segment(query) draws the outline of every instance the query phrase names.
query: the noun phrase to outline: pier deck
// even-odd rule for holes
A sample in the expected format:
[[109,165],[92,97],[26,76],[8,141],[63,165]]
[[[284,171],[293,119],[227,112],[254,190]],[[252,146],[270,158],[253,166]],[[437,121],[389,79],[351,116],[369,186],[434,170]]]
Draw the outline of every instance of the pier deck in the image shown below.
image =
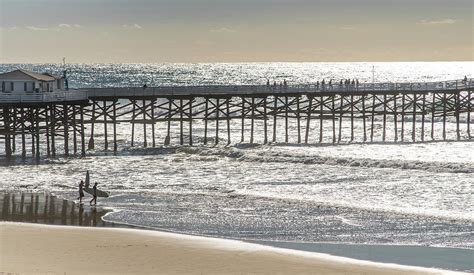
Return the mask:
[[[442,141],[454,136],[454,140],[471,139],[471,127],[474,108],[474,79],[437,82],[415,83],[361,83],[357,85],[341,85],[337,83],[298,85],[248,85],[151,87],[91,88],[43,94],[27,93],[16,94],[0,93],[0,144],[8,160],[17,150],[24,159],[30,155],[39,160],[41,154],[54,158],[60,141],[65,157],[71,154],[85,156],[87,150],[96,149],[94,130],[100,127],[103,131],[103,150],[117,152],[120,145],[117,136],[117,124],[129,124],[131,136],[129,143],[132,147],[138,144],[154,147],[173,143],[171,129],[179,124],[179,144],[194,145],[197,138],[193,130],[193,123],[203,123],[204,131],[199,139],[202,144],[225,142],[231,144],[231,132],[237,129],[241,134],[239,142],[255,142],[256,127],[262,127],[261,143],[278,142],[289,142],[291,122],[297,143],[350,142],[357,140],[364,142],[422,142],[435,139],[436,128],[441,128]],[[157,122],[166,124],[166,133],[156,131]],[[456,121],[454,133],[446,126],[450,121]],[[382,129],[382,134],[378,137],[373,130],[378,127]],[[136,140],[138,127],[142,131],[141,140]],[[27,151],[26,144],[31,145],[31,155]],[[284,131],[278,130],[277,125],[284,125]],[[357,121],[362,125],[362,129],[355,127]],[[342,131],[348,126],[350,133]],[[21,145],[21,150],[16,149],[17,144]],[[156,139],[164,134],[164,139]],[[222,139],[221,132],[226,134]]]

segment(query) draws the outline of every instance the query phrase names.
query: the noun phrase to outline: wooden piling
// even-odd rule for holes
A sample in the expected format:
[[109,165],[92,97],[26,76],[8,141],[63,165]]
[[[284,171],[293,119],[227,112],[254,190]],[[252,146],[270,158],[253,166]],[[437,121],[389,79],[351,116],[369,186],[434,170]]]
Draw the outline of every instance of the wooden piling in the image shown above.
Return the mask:
[[365,99],[365,94],[362,94],[361,98],[362,106],[362,110],[363,128],[363,142],[365,142],[367,141],[366,126],[366,116]]
[[456,136],[458,141],[459,141],[461,137],[460,132],[460,111],[459,113],[460,105],[460,92],[456,92],[455,97],[455,110],[456,128]]
[[335,107],[336,95],[333,95],[332,98],[332,143],[335,144],[336,142],[336,114]]
[[151,109],[152,129],[152,147],[155,148],[156,148],[156,144],[155,129],[155,123],[156,123],[154,110],[155,108],[156,99],[152,99],[151,104]]
[[95,127],[96,111],[96,102],[94,101],[92,101],[92,106],[91,123],[91,134],[89,140],[88,146],[88,150],[93,150],[95,146],[94,141],[94,131]]
[[76,114],[76,106],[74,105],[72,105],[72,121],[71,119],[73,130],[73,153],[76,157],[77,153],[77,131]]
[[471,138],[470,122],[471,118],[471,91],[468,91],[467,98],[467,135],[470,140]]
[[[204,145],[207,145],[207,141],[208,123],[208,98],[204,98],[205,100],[205,107],[204,124]],[[242,115],[243,117],[243,114]]]
[[226,99],[226,110],[227,128],[227,141],[228,139],[227,145],[230,145],[231,143],[231,133],[230,116],[230,98]]
[[25,127],[26,119],[27,119],[25,114],[25,110],[22,106],[21,111],[21,131],[22,149],[22,158],[23,160],[26,159],[26,146]]
[[171,138],[170,134],[171,128],[172,110],[172,105],[173,99],[169,98],[168,101],[168,114],[167,119],[168,117],[167,126],[167,136],[166,136],[164,144],[167,145],[169,145],[171,140],[169,139]]
[[241,142],[243,143],[245,140],[244,132],[245,130],[245,97],[242,96],[241,99]]
[[397,101],[397,94],[394,94],[393,101],[394,118],[394,142],[397,142],[398,140],[398,118]]
[[51,116],[50,114],[51,122],[50,120],[51,126],[51,154],[54,159],[56,156],[56,146],[55,142],[56,132],[56,106],[57,105],[53,104],[51,106]]
[[35,157],[36,153],[36,145],[35,147],[36,142],[35,141],[36,137],[34,129],[35,121],[34,109],[33,108],[29,108],[29,117],[30,127],[31,141],[31,145],[32,157]]
[[415,142],[416,142],[416,119],[417,103],[416,105],[417,99],[417,95],[415,92],[413,95],[413,106],[412,129],[412,141]]
[[308,103],[307,116],[306,125],[305,140],[305,144],[309,144],[308,143],[310,128],[310,123],[311,117],[312,105],[313,97],[308,95],[307,97],[308,99]]
[[117,136],[117,117],[116,110],[117,100],[114,100],[112,104],[113,104],[112,109],[113,107],[113,139],[114,145],[113,149],[115,153],[118,151]]
[[190,99],[189,100],[189,145],[192,146],[193,144],[193,111],[192,112],[193,104],[193,98],[192,98]]
[[10,111],[9,107],[4,107],[3,110],[4,121],[5,125],[5,150],[6,158],[9,159],[12,157],[11,143],[10,136]]
[[443,136],[443,140],[446,140],[446,126],[447,108],[447,94],[445,91],[443,94],[443,130],[442,134]]
[[436,105],[435,106],[436,94],[434,93],[432,93],[432,97],[431,112],[431,139],[434,140],[435,140],[434,135],[434,127],[435,121]]
[[422,110],[421,127],[421,141],[424,142],[425,128],[425,121],[426,103],[426,95],[424,92],[422,95]]
[[383,117],[382,134],[382,141],[385,142],[386,140],[386,133],[387,109],[387,103],[388,105],[387,99],[387,95],[385,94],[383,94]]
[[255,106],[255,99],[252,95],[251,100],[251,131],[250,142],[251,144],[254,143],[254,124]]
[[46,145],[47,157],[49,158],[51,157],[50,138],[50,126],[49,128],[50,119],[49,114],[50,116],[50,110],[51,106],[50,105],[46,105],[44,110],[45,116],[45,121],[46,139]]
[[216,98],[216,123],[215,144],[216,146],[219,142],[219,117],[220,107],[219,98]]
[[401,141],[404,142],[404,136],[405,114],[405,110],[406,108],[405,103],[405,99],[406,95],[404,94],[402,94],[402,102],[401,107],[402,105],[401,118]]
[[289,138],[288,129],[288,96],[285,96],[285,143],[288,143]]
[[[134,147],[135,129],[135,125],[136,109],[136,101],[134,100],[132,100],[133,107],[132,108],[132,122],[131,120],[132,125],[131,142],[131,147]],[[171,112],[171,107],[170,110]]]
[[13,109],[12,107],[12,125],[13,129],[11,137],[11,150],[13,152],[11,153],[16,152],[16,138],[17,126],[16,128],[17,122],[17,110],[15,106]]
[[103,121],[104,127],[104,148],[106,152],[108,149],[108,135],[107,118],[107,108],[106,101],[103,101],[103,115],[104,123]]
[[353,142],[354,140],[354,96],[355,95],[351,94],[350,99],[350,110],[351,126],[351,133],[350,142]]
[[64,153],[67,158],[69,155],[69,117],[68,106],[65,104],[63,104],[63,120],[64,130],[63,128],[64,134]]
[[323,123],[324,103],[324,98],[322,95],[320,98],[320,112],[319,119],[320,117],[319,124],[320,128],[319,135],[319,143],[322,143],[323,139],[323,128],[324,124]]
[[39,111],[40,107],[36,108],[36,131],[35,129],[36,135],[36,153],[35,158],[36,156],[36,162],[39,163],[40,161],[40,109]]
[[277,120],[278,102],[278,98],[275,94],[274,99],[274,105],[273,122],[273,135],[272,140],[275,144],[276,140],[276,136],[277,132],[276,133],[277,125]]
[[263,99],[263,109],[264,131],[264,144],[267,144],[268,142],[268,133],[267,116],[267,99],[266,95]]
[[343,111],[344,100],[344,97],[341,93],[340,95],[340,105],[339,116],[339,120],[338,143],[340,143],[342,139],[342,123],[344,109]]
[[180,145],[184,145],[184,141],[183,124],[183,112],[184,114],[183,105],[183,99],[180,99],[179,101],[180,121],[179,119],[180,127]]
[[373,142],[374,138],[374,125],[376,110],[375,102],[376,100],[376,96],[374,93],[372,96],[372,109],[371,126],[370,141]]
[[81,156],[84,157],[86,156],[85,139],[85,134],[84,117],[84,108],[81,104],[80,109],[80,125],[81,143]]
[[300,144],[301,142],[301,134],[300,113],[300,98],[298,95],[296,98],[296,110],[297,128],[297,143]]
[[143,116],[142,114],[143,120],[143,126],[144,144],[144,148],[147,148],[148,143],[147,140],[147,135],[146,118],[147,110],[146,101],[144,98],[142,101],[142,108]]

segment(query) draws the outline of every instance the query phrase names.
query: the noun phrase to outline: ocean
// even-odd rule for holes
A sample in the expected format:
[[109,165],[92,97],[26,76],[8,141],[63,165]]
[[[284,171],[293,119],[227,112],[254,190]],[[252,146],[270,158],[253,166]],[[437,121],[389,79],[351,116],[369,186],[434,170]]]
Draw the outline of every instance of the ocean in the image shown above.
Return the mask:
[[[448,119],[448,141],[420,143],[363,143],[360,134],[352,144],[347,135],[349,128],[343,128],[346,138],[338,145],[330,144],[331,137],[325,137],[322,145],[311,139],[309,145],[296,144],[296,121],[290,121],[290,139],[287,145],[280,136],[277,143],[266,145],[240,143],[240,126],[234,125],[230,145],[202,146],[203,123],[196,122],[193,126],[195,146],[161,146],[157,148],[141,148],[142,131],[138,131],[138,146],[130,147],[130,124],[119,124],[119,141],[121,150],[117,155],[101,150],[104,138],[100,128],[96,128],[96,149],[83,158],[43,159],[40,165],[18,163],[0,167],[0,192],[50,192],[67,199],[76,200],[78,182],[90,171],[92,182],[99,182],[99,187],[110,192],[112,197],[98,200],[99,206],[113,210],[104,217],[106,221],[180,233],[263,242],[394,245],[453,248],[462,249],[471,255],[474,248],[473,227],[474,143],[468,140],[465,127],[461,129],[462,141],[455,141],[455,121]],[[134,86],[240,84],[265,84],[267,80],[280,82],[285,80],[290,84],[306,84],[327,79],[356,79],[363,82],[399,82],[442,81],[474,77],[474,62],[407,62],[403,63],[256,63],[182,64],[66,64],[70,86],[74,88]],[[19,68],[60,74],[65,66],[54,64],[1,64],[0,73]],[[166,134],[166,122],[156,124],[157,140],[164,141]],[[263,127],[257,121],[255,142],[263,142]],[[381,136],[381,121],[376,121],[375,136]],[[171,139],[178,140],[180,135],[175,124]],[[387,140],[393,140],[393,129],[387,128]],[[362,124],[355,124],[356,133],[360,133]],[[441,121],[435,120],[435,128],[441,129]],[[317,132],[320,126],[314,123],[312,131]],[[4,144],[0,140],[0,152],[4,153]],[[284,133],[282,124],[276,132]],[[464,115],[460,123],[467,123]],[[441,131],[435,134],[439,141]],[[411,129],[408,119],[406,129]]]

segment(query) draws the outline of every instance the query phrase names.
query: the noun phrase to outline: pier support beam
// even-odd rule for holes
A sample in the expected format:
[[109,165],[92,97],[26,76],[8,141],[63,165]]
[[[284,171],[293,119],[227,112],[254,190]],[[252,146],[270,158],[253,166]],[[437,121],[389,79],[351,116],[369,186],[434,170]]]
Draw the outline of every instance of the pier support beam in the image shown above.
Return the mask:
[[64,104],[63,107],[63,122],[64,130],[63,128],[64,136],[64,154],[67,158],[69,155],[69,117],[68,106]]
[[251,100],[251,131],[250,142],[251,144],[254,143],[254,124],[255,108],[255,99],[252,95]]
[[267,144],[268,142],[268,135],[267,114],[267,99],[266,95],[263,99],[263,109],[264,131],[264,144]]
[[[208,98],[204,98],[205,100],[205,106],[204,123],[204,145],[207,145],[207,141],[208,123],[208,114],[209,116],[208,109],[208,104],[209,100]],[[243,114],[242,115],[243,117]]]
[[273,135],[272,140],[274,144],[276,142],[277,126],[277,122],[278,104],[278,98],[275,94],[274,98],[274,102],[273,117]]
[[220,107],[219,98],[217,98],[216,101],[216,125],[215,140],[215,144],[216,146],[219,142],[219,117]]
[[308,103],[307,116],[306,125],[305,140],[305,144],[309,144],[308,143],[310,128],[311,115],[312,105],[313,98],[312,96],[308,96]]
[[84,157],[86,156],[85,139],[85,134],[84,117],[84,107],[82,106],[80,106],[80,125],[81,143],[81,156]]

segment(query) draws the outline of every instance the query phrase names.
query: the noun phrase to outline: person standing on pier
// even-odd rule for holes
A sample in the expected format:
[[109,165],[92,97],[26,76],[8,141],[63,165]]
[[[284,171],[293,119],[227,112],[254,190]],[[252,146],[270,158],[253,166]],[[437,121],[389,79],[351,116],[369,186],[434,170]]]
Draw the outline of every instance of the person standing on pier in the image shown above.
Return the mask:
[[78,198],[80,203],[82,203],[82,198],[84,197],[84,193],[83,191],[84,183],[82,179],[79,185],[79,196]]
[[90,204],[91,206],[93,201],[95,206],[97,202],[97,187],[98,183],[96,182],[95,181],[93,188],[93,198],[90,202]]

